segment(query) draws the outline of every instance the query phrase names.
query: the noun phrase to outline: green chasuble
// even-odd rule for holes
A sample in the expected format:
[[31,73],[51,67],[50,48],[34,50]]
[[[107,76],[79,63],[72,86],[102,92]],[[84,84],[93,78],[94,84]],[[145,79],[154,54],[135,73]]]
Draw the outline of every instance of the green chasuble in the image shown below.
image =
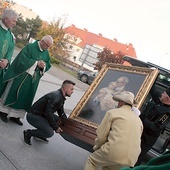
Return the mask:
[[162,155],[159,157],[153,158],[145,165],[140,165],[133,168],[123,168],[120,170],[170,170],[170,151],[165,152],[163,155]]
[[[15,45],[13,37],[10,30],[6,30],[1,27],[1,24],[0,27],[0,60],[3,59],[7,59],[9,62],[10,63],[13,53],[14,49],[14,45]],[[6,84],[3,83],[3,80],[4,74],[7,69],[1,69],[0,67],[0,98],[5,88]]]
[[28,112],[32,104],[40,79],[42,76],[42,70],[37,66],[35,70],[33,75],[28,74],[26,71],[36,63],[36,61],[42,60],[46,63],[46,67],[45,72],[49,70],[51,66],[50,62],[50,58],[48,50],[41,51],[38,45],[38,41],[35,41],[35,42],[24,47],[14,60],[11,65],[10,67],[5,74],[4,78],[4,82],[12,82],[12,85],[10,89],[7,93],[7,97],[4,102],[4,105],[11,108],[16,109],[22,109]]

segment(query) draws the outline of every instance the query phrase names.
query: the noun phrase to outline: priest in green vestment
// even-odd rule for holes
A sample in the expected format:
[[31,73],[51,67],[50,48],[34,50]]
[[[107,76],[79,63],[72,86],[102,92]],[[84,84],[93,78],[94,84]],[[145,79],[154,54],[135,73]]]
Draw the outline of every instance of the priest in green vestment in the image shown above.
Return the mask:
[[1,96],[5,88],[5,84],[3,84],[3,78],[6,71],[7,70],[11,60],[13,53],[15,44],[13,35],[11,31],[9,30],[12,29],[16,24],[16,22],[18,18],[18,15],[14,10],[7,8],[3,11],[1,18],[3,20],[0,20],[0,96]]
[[20,52],[17,56],[12,63],[10,67],[7,71],[4,76],[4,83],[8,82],[5,90],[1,97],[0,106],[0,111],[6,114],[6,118],[7,116],[16,123],[20,125],[23,125],[19,118],[24,118],[26,112],[28,112],[31,106],[38,87],[39,82],[44,73],[49,70],[51,66],[50,61],[50,57],[49,53],[48,48],[52,46],[53,42],[53,38],[49,35],[45,35],[40,41],[36,41],[25,46]]

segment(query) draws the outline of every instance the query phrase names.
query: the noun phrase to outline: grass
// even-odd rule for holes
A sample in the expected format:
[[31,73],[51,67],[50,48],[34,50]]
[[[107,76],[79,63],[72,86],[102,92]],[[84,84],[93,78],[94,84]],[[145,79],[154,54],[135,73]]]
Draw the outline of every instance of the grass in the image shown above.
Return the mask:
[[63,71],[75,77],[77,77],[77,72],[76,72],[73,70],[69,68],[62,66],[58,64],[54,64],[52,65]]

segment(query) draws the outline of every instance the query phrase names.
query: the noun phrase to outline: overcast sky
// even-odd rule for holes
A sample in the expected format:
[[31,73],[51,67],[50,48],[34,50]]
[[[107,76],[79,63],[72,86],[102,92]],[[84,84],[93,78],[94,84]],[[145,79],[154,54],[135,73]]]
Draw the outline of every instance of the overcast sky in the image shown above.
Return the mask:
[[101,33],[105,37],[111,39],[116,38],[119,42],[124,44],[128,43],[132,43],[136,51],[137,58],[144,61],[153,62],[154,64],[158,64],[167,68],[170,69],[170,0],[88,0],[84,1],[80,0],[12,0],[18,3],[31,9],[40,16],[43,20],[47,20],[49,21],[55,18],[61,17],[67,15],[66,26],[73,24],[77,27],[81,29],[85,28],[90,32],[97,34]]

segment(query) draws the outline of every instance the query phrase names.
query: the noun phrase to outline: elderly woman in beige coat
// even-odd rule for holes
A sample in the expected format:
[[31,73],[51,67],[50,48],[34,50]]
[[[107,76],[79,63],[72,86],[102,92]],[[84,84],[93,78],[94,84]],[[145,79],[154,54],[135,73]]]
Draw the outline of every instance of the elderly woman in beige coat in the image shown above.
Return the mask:
[[114,96],[113,99],[118,101],[118,108],[114,109],[108,111],[102,121],[97,130],[97,137],[95,141],[95,146],[93,147],[94,151],[88,158],[86,162],[84,170],[98,170],[100,166],[104,170],[117,170],[123,167],[128,166],[134,166],[141,151],[140,145],[141,141],[141,136],[143,129],[143,125],[139,117],[132,111],[132,107],[134,99],[134,94],[128,91],[124,91]]

